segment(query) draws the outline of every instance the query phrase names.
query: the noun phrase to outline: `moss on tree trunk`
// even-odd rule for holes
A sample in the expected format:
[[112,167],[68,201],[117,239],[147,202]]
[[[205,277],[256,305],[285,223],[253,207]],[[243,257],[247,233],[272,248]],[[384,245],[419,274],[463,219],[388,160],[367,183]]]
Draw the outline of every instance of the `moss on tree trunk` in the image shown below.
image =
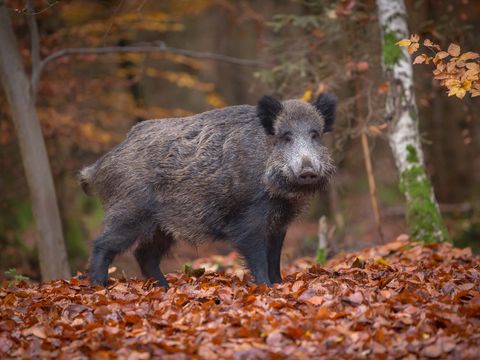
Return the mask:
[[384,34],[383,45],[383,61],[386,67],[391,67],[399,61],[403,56],[402,49],[395,44],[400,40],[395,33],[391,32],[387,32]]
[[407,161],[409,164],[409,168],[400,174],[400,185],[401,191],[407,196],[407,209],[406,216],[410,234],[413,239],[427,243],[433,243],[437,242],[448,241],[449,237],[436,202],[433,196],[433,190],[429,179],[425,171],[424,167],[420,162],[415,147],[411,145],[407,145]]

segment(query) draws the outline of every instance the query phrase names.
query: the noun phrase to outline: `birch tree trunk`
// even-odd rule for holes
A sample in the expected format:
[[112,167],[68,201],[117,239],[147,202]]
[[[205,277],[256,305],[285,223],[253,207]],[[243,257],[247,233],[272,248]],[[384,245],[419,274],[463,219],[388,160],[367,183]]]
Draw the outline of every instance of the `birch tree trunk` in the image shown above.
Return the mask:
[[41,274],[44,281],[56,278],[65,278],[70,276],[69,268],[53,180],[46,149],[32,94],[31,87],[21,61],[8,10],[4,0],[0,0],[0,79],[8,102],[18,138],[23,164],[30,193],[34,217],[38,234],[38,244]]
[[386,105],[387,117],[391,122],[389,137],[389,141],[400,177],[400,187],[407,200],[407,221],[411,237],[415,240],[426,242],[439,242],[448,240],[448,235],[437,204],[430,180],[426,174],[418,127],[418,110],[416,105],[413,87],[413,74],[410,56],[406,49],[398,47],[395,43],[402,39],[409,37],[407,22],[407,14],[404,0],[377,0],[378,17],[381,30],[383,50],[383,62],[384,74],[389,83],[389,88]]

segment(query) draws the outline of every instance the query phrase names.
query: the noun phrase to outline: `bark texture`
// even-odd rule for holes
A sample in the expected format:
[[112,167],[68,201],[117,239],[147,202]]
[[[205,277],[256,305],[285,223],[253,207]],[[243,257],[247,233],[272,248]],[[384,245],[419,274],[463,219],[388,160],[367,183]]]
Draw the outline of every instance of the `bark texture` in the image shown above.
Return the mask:
[[56,278],[64,278],[69,277],[70,273],[57,203],[54,185],[46,149],[39,121],[36,112],[31,88],[21,61],[8,10],[4,1],[0,0],[0,79],[9,104],[20,147],[24,167],[31,198],[34,217],[38,233],[38,245],[42,278],[46,281]]
[[418,111],[415,100],[413,86],[413,74],[410,56],[406,50],[397,46],[396,42],[409,36],[407,21],[407,14],[404,0],[377,0],[378,15],[382,36],[384,73],[390,85],[386,105],[387,116],[391,123],[389,135],[389,141],[400,176],[400,186],[407,199],[407,220],[410,234],[413,239],[425,242],[439,242],[448,240],[448,235],[440,213],[430,180],[426,174],[418,127]]

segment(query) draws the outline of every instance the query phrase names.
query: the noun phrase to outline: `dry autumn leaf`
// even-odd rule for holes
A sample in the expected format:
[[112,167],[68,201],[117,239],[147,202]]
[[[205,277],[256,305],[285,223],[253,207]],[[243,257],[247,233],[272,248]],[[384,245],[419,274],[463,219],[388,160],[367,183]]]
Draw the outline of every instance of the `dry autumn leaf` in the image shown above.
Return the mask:
[[413,54],[415,52],[419,49],[419,45],[416,41],[415,43],[411,43],[408,47],[407,50],[409,54]]
[[461,50],[459,45],[455,44],[451,43],[453,44],[450,44],[447,51],[449,52],[447,53],[454,57],[458,57],[460,54],[460,50]]

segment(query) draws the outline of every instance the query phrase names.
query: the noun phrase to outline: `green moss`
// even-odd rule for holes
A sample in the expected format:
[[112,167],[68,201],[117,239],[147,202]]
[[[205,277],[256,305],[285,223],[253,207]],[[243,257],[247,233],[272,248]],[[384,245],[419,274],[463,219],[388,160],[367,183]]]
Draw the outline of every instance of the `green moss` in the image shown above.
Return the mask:
[[410,163],[418,163],[418,157],[417,152],[414,146],[410,144],[406,146],[407,152],[407,161]]
[[325,264],[326,262],[327,255],[326,253],[326,249],[324,248],[318,248],[316,252],[316,256],[315,259],[318,264]]
[[407,196],[407,223],[409,228],[410,236],[415,240],[422,241],[426,243],[435,243],[449,240],[448,234],[445,227],[440,213],[432,197],[432,187],[423,167],[418,162],[418,156],[416,150],[413,145],[407,145],[407,160],[412,166],[401,174],[400,185],[401,189]]
[[399,40],[396,35],[392,32],[388,32],[384,34],[383,55],[384,64],[387,66],[392,66],[398,62],[403,55],[401,48],[396,44]]

